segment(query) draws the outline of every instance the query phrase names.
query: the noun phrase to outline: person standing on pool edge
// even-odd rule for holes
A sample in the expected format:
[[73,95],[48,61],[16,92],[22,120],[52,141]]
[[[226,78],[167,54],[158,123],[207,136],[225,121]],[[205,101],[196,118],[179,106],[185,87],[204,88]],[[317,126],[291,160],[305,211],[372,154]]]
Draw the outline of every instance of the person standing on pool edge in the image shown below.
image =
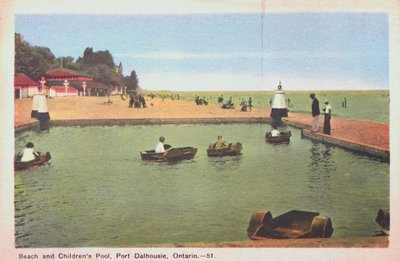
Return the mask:
[[332,110],[331,105],[330,105],[328,100],[325,100],[324,105],[325,103],[325,108],[323,110],[325,115],[324,120],[324,122],[323,133],[326,134],[330,135],[331,133],[331,126],[330,122],[331,118],[331,114]]
[[317,132],[319,129],[319,117],[320,113],[319,102],[314,93],[312,93],[311,92],[310,97],[312,100],[312,107],[311,105],[312,111],[312,115],[313,119],[312,130],[313,132]]

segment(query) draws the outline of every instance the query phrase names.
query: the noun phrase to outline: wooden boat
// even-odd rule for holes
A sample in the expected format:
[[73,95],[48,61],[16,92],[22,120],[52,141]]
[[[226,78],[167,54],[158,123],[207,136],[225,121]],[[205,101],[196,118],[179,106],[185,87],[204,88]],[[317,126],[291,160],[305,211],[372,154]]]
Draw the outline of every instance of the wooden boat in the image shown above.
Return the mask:
[[304,211],[292,210],[273,219],[271,212],[255,212],[251,217],[247,231],[248,237],[253,240],[259,239],[272,238],[288,239],[291,238],[327,238],[331,237],[333,230],[331,219],[326,217],[319,216],[320,213]]
[[226,148],[220,149],[215,149],[215,142],[214,144],[210,144],[208,149],[207,150],[207,155],[210,157],[229,156],[233,156],[240,155],[242,148],[242,144],[238,142],[236,144],[230,143]]
[[14,162],[14,169],[17,170],[24,170],[34,166],[39,166],[44,164],[48,162],[51,158],[51,156],[49,152],[44,153],[38,152],[37,153],[39,154],[39,158],[31,161],[25,162],[23,162],[21,161],[22,155],[16,155]]
[[286,143],[290,141],[291,133],[291,131],[282,131],[279,136],[272,137],[270,132],[267,132],[265,138],[268,143]]
[[155,150],[150,150],[142,152],[140,152],[142,160],[149,161],[161,162],[168,161],[176,161],[193,158],[197,152],[197,148],[189,147],[171,148],[171,146],[169,145],[163,145],[167,152],[163,153],[156,153]]
[[390,212],[382,209],[379,209],[375,222],[382,233],[386,235],[390,235]]
[[235,109],[234,104],[223,104],[221,108],[224,109]]

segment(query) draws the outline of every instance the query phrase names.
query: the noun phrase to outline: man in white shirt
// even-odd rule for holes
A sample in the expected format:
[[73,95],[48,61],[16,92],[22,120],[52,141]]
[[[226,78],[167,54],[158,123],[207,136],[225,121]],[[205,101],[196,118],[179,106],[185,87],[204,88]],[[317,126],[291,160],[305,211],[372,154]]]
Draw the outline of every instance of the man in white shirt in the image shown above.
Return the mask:
[[23,151],[21,160],[22,162],[26,162],[34,160],[38,157],[39,157],[39,155],[38,153],[34,151],[34,144],[32,142],[28,142],[26,145],[26,146]]
[[162,135],[159,139],[159,141],[156,146],[155,151],[157,153],[165,153],[164,144],[162,143],[166,140],[165,139]]

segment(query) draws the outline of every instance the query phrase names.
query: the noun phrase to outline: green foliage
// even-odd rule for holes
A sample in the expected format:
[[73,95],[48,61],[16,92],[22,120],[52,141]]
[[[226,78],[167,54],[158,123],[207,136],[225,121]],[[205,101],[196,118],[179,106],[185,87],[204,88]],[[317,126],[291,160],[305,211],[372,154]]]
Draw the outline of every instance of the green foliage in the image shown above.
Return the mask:
[[115,71],[104,64],[97,64],[97,65],[90,67],[85,70],[88,74],[92,75],[95,80],[98,81],[102,82],[109,85],[119,85],[121,80],[119,76]]
[[130,75],[130,76],[123,77],[123,82],[124,84],[127,88],[127,90],[134,90],[138,89],[139,85],[138,86],[139,81],[136,72],[133,70]]
[[32,46],[27,42],[23,38],[20,34],[15,34],[15,73],[23,73],[32,78],[36,80],[40,78],[51,66],[55,62],[55,57],[49,48],[44,47]]
[[82,63],[85,68],[91,67],[94,66],[101,64],[107,65],[110,69],[115,67],[114,61],[112,56],[108,50],[103,51],[93,52],[92,48],[87,47],[84,51],[84,53],[82,59]]

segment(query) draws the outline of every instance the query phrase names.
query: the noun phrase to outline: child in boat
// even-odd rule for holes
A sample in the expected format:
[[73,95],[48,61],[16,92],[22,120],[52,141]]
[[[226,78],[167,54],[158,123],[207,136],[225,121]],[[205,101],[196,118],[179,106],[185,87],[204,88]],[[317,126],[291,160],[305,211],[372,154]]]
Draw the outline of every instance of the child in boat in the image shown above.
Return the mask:
[[280,136],[280,132],[278,131],[276,126],[273,126],[273,128],[270,133],[272,137],[276,137]]
[[34,160],[40,157],[38,153],[34,151],[34,144],[32,142],[28,142],[25,147],[22,153],[22,157],[21,160],[22,162],[26,162]]
[[159,141],[156,146],[155,151],[157,153],[165,153],[164,143],[165,139],[162,135],[159,139]]
[[215,143],[214,148],[217,149],[223,149],[227,147],[228,146],[223,139],[223,138],[220,134],[218,137],[218,141]]

